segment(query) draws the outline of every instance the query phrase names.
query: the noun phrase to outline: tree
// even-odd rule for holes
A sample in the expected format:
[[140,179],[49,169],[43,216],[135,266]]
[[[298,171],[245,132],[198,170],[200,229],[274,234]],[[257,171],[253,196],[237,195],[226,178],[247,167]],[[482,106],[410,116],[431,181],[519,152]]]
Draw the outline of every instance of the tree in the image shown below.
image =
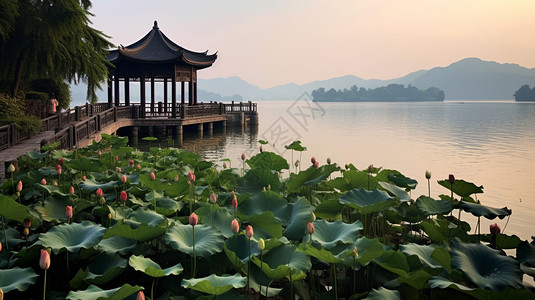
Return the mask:
[[88,84],[87,97],[92,103],[96,102],[96,89],[107,79],[109,62],[106,61],[107,49],[113,47],[104,33],[91,27],[90,14],[91,0],[18,0],[15,20],[12,30],[0,27],[0,36],[6,33],[6,37],[0,47],[0,79],[11,81],[11,94],[15,97],[18,93],[22,82],[28,82],[35,79],[48,78],[77,82],[82,81]]
[[533,92],[531,89],[529,85],[522,85],[519,90],[517,90],[514,94],[516,101],[535,101],[535,86],[533,90]]

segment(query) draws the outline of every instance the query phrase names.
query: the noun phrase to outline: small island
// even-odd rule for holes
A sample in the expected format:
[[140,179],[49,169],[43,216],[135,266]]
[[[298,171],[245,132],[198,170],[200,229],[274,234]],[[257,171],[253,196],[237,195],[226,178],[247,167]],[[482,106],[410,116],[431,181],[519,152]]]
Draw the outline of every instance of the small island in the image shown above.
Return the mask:
[[529,85],[525,85],[521,86],[519,90],[518,90],[514,93],[515,101],[535,101],[535,85],[532,90]]
[[425,90],[421,90],[413,86],[409,85],[405,87],[401,84],[390,84],[385,87],[380,87],[373,89],[359,88],[355,85],[348,89],[340,90],[336,90],[332,88],[327,91],[323,88],[316,89],[312,93],[313,101],[322,102],[401,102],[424,101],[443,101],[445,97],[444,91],[434,87],[429,88]]

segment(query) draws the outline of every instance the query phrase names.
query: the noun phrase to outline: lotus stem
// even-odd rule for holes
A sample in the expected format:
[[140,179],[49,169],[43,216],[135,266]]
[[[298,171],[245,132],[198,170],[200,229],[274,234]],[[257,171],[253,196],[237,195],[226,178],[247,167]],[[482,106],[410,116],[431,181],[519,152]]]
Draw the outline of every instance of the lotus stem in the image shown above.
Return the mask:
[[47,269],[45,269],[44,272],[44,278],[43,293],[43,300],[47,299],[45,297],[46,293],[46,289],[47,273]]
[[193,257],[192,274],[192,278],[196,277],[195,276],[196,270],[196,259],[195,242],[195,226],[192,227],[193,237]]
[[249,253],[248,257],[249,257],[248,261],[247,276],[247,282],[246,291],[249,291],[250,281],[250,269],[251,251],[251,239],[249,236]]
[[431,197],[430,194],[430,179],[427,179],[428,183],[428,196]]
[[4,236],[5,246],[8,251],[9,248],[7,240],[7,236],[5,226],[5,219],[3,215],[2,218],[2,224]]
[[335,299],[338,300],[337,288],[337,284],[336,269],[336,265],[334,264],[332,264],[332,273],[334,284],[333,282],[334,286]]
[[154,290],[155,282],[156,278],[154,276],[153,278],[151,290],[151,299],[155,299],[154,296]]
[[292,270],[290,266],[290,274],[289,278],[290,284],[290,299],[294,299],[293,285],[292,276]]
[[190,199],[189,200],[189,206],[190,214],[193,213],[193,185],[191,184],[189,188],[190,191],[189,192]]

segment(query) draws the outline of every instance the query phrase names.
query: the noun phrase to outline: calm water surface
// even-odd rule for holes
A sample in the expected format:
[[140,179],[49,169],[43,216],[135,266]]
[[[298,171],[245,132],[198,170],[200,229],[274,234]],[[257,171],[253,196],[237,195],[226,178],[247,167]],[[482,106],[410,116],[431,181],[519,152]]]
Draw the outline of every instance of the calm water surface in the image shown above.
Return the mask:
[[[221,159],[230,158],[235,168],[241,166],[240,155],[245,152],[248,157],[258,153],[259,139],[270,141],[264,149],[282,154],[289,162],[292,156],[290,151],[284,152],[284,146],[299,138],[308,149],[302,154],[303,169],[309,166],[312,155],[324,164],[328,157],[340,165],[352,163],[361,170],[369,165],[397,170],[419,182],[417,189],[411,193],[413,199],[427,192],[427,183],[424,175],[426,170],[432,171],[431,195],[437,199],[440,194],[449,194],[448,190],[438,185],[437,180],[447,179],[449,174],[484,187],[484,193],[477,196],[482,204],[494,207],[507,207],[512,209],[513,213],[505,231],[509,234],[516,234],[523,239],[528,239],[535,234],[535,198],[532,191],[535,179],[535,103],[493,102],[347,103],[314,103],[303,100],[298,102],[284,101],[262,101],[258,103],[260,122],[259,127],[248,127],[243,130],[228,128],[225,133],[215,131],[212,135],[206,134],[201,138],[196,133],[184,135],[182,147],[199,153],[205,158],[222,165]],[[496,219],[492,221],[482,220],[482,232],[488,232],[488,224],[496,222],[503,228],[507,221]],[[474,230],[477,218],[463,212],[462,219],[469,222]],[[299,155],[294,155],[294,160],[299,159]]]

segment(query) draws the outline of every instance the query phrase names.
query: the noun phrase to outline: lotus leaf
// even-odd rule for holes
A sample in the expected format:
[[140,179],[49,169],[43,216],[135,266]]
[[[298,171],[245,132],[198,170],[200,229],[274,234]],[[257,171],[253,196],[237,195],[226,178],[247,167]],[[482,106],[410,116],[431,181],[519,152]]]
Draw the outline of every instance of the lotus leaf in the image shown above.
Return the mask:
[[[339,243],[350,244],[354,242],[359,236],[359,231],[363,229],[363,225],[360,221],[356,221],[353,223],[348,224],[340,221],[331,222],[321,219],[313,222],[315,228],[315,232],[312,236],[312,241],[316,242],[323,246],[324,248],[329,249],[334,247]],[[306,235],[303,239],[304,243],[310,240],[310,236]]]
[[359,171],[355,169],[354,170],[350,170],[343,172],[343,177],[339,177],[334,179],[327,182],[327,186],[328,185],[341,191],[345,192],[355,188],[364,188],[368,187],[368,180],[370,188],[376,188],[378,185],[378,180],[374,176],[369,176],[367,172]]
[[324,165],[318,168],[315,168],[312,166],[305,170],[298,173],[299,174],[291,173],[286,186],[289,192],[297,192],[304,186],[313,186],[318,184],[322,181],[329,177],[331,173],[339,170],[339,167],[334,164],[329,165]]
[[288,203],[280,194],[270,190],[254,194],[253,196],[245,200],[239,204],[238,210],[241,214],[245,214],[244,218],[251,217],[257,214],[261,214],[268,211],[272,212],[279,220],[288,220],[292,210],[288,207]]
[[309,203],[307,199],[303,197],[299,197],[295,202],[289,205],[292,209],[291,219],[290,217],[289,223],[283,233],[288,239],[293,240],[300,240],[306,232],[305,231],[307,222],[312,221],[312,214],[314,207]]
[[527,241],[522,241],[518,246],[516,251],[517,259],[520,263],[524,264],[530,267],[535,267],[535,241],[532,241],[532,243],[528,243]]
[[0,290],[1,288],[5,294],[13,290],[25,291],[30,285],[34,284],[38,276],[32,268],[23,268],[16,267],[11,269],[0,269]]
[[44,221],[51,222],[56,222],[61,221],[66,222],[67,220],[65,216],[65,207],[68,205],[72,205],[68,198],[64,198],[48,197],[44,202],[42,206],[36,206],[36,210],[40,213],[41,217]]
[[473,194],[479,193],[483,193],[483,186],[479,186],[479,187],[474,184],[470,182],[467,182],[461,179],[456,179],[453,185],[453,187],[452,186],[449,181],[448,179],[444,180],[437,181],[440,185],[450,190],[453,188],[453,192],[457,195],[461,197],[467,197]]
[[236,191],[243,193],[256,193],[261,191],[270,185],[272,191],[280,191],[281,187],[280,181],[278,177],[270,170],[264,169],[251,169],[240,179]]
[[30,150],[26,155],[31,159],[34,160],[40,160],[46,158],[46,156],[49,154],[46,152],[42,153],[38,151],[34,150]]
[[[234,217],[229,213],[227,209],[214,205],[214,209],[212,209],[212,205],[206,205],[194,211],[199,217],[201,222],[205,224],[209,224],[217,228],[222,233],[225,238],[228,238],[234,236],[234,234],[231,229],[230,225]],[[213,224],[211,223],[213,220]]]
[[400,283],[405,283],[419,290],[420,290],[424,287],[428,280],[432,275],[421,269],[421,263],[418,259],[412,260],[399,251],[387,250],[380,257],[373,260],[374,263],[391,272],[398,275],[397,281]]
[[432,219],[430,220],[423,221],[420,225],[433,243],[441,243],[450,240],[450,238],[457,237],[464,241],[468,241],[469,237],[467,233],[471,228],[465,223],[460,226],[454,224],[450,222],[446,219]]
[[109,282],[115,278],[125,270],[127,264],[126,260],[115,254],[101,253],[92,259],[86,272],[86,279],[89,283],[94,284],[101,285]]
[[497,217],[501,219],[505,217],[511,215],[512,211],[506,207],[500,209],[498,208],[494,208],[478,204],[469,203],[464,201],[460,201],[460,206],[464,211],[469,212],[478,217],[484,216],[486,218],[491,220]]
[[371,191],[366,190],[362,188],[357,189],[353,189],[339,197],[338,200],[341,204],[347,205],[358,210],[362,213],[369,213],[381,211],[386,209],[390,207],[395,203],[393,197],[389,196],[386,192],[375,189]]
[[267,211],[263,213],[255,215],[246,221],[254,228],[254,235],[259,238],[267,239],[276,238],[280,238],[282,235],[282,224],[277,221],[271,211]]
[[302,146],[301,143],[301,141],[297,140],[288,145],[284,145],[285,149],[288,149],[300,152],[308,150],[307,149],[307,148]]
[[[212,227],[204,225],[197,225],[195,228],[195,247],[196,251],[194,255],[204,257],[223,251],[224,239],[221,233],[216,229]],[[165,240],[172,248],[193,256],[193,226],[178,224],[169,228],[168,228],[165,234]]]
[[106,170],[106,167],[98,160],[99,159],[82,157],[82,158],[73,159],[69,162],[64,163],[66,166],[75,170],[81,171],[92,172],[102,172]]
[[348,252],[344,251],[339,252],[335,250],[341,250],[333,248],[329,249],[326,249],[322,247],[318,248],[314,247],[311,243],[302,243],[298,246],[297,250],[304,253],[308,255],[316,258],[324,262],[332,264],[341,264],[349,266],[353,264],[354,261],[352,257],[350,257],[352,251]]
[[269,170],[278,171],[289,168],[288,162],[281,156],[271,152],[261,152],[247,160],[247,164],[253,169],[257,168],[261,169],[265,169]]
[[141,225],[143,223],[149,225],[149,227],[153,227],[158,226],[164,222],[165,221],[165,217],[152,210],[144,209],[139,209],[129,214],[128,215],[128,220],[129,222],[133,222],[137,226]]
[[140,271],[152,277],[162,277],[170,275],[178,275],[183,272],[183,268],[180,263],[165,269],[162,269],[159,264],[158,264],[149,258],[145,258],[143,255],[138,256],[132,255],[129,259],[129,265],[137,271]]
[[461,242],[457,238],[452,245],[452,267],[462,270],[468,279],[469,279],[478,286],[485,289],[490,289],[495,292],[498,292],[506,287],[520,288],[522,285],[522,273],[517,262],[513,258],[503,255],[498,251],[481,244],[470,244]]
[[13,220],[18,222],[22,224],[26,218],[27,219],[31,220],[32,224],[39,224],[39,220],[33,217],[28,210],[26,206],[19,203],[12,198],[4,195],[0,194],[0,215],[9,220]]
[[55,254],[58,254],[61,249],[67,249],[68,252],[76,253],[83,248],[90,248],[96,246],[100,241],[104,235],[106,228],[88,221],[84,221],[81,223],[64,224],[53,227],[47,233],[40,234],[39,239],[42,243],[44,247],[51,247]]
[[137,227],[133,229],[129,224],[123,223],[117,223],[112,228],[108,228],[103,238],[105,239],[111,237],[115,236],[119,236],[130,239],[136,240],[142,242],[152,239],[163,234],[166,230],[167,222],[165,221],[159,226],[151,227],[144,223]]
[[289,277],[291,271],[293,280],[299,280],[307,276],[305,272],[310,270],[312,265],[309,256],[301,252],[296,250],[296,247],[292,245],[283,244],[268,251],[263,257],[263,262],[262,266],[260,259],[256,256],[252,258],[252,262],[259,266],[267,276],[273,279],[279,279]]
[[416,255],[425,266],[432,268],[443,268],[443,266],[434,259],[432,255],[436,249],[436,246],[432,245],[420,245],[412,243],[400,246],[400,250],[405,254],[410,256],[411,255]]
[[70,291],[66,297],[66,299],[71,300],[102,300],[106,299],[115,300],[119,300],[124,299],[129,296],[143,289],[138,286],[132,286],[128,284],[124,284],[124,285],[120,287],[107,290],[104,290],[95,285],[91,285],[85,290],[74,291]]
[[207,294],[214,295],[220,295],[225,293],[233,288],[243,288],[247,283],[247,278],[240,275],[241,274],[230,275],[226,275],[218,276],[214,274],[203,278],[183,279],[181,285],[182,287],[199,291]]
[[393,184],[387,182],[383,182],[381,180],[378,184],[385,190],[400,199],[401,202],[410,202],[411,198],[409,194],[404,189],[397,186]]
[[[21,243],[25,242],[22,238],[22,237],[20,232],[13,228],[7,228],[5,232],[7,236],[7,242],[9,247],[15,247]],[[2,243],[4,247],[5,245],[4,231],[0,229],[0,243]]]
[[383,287],[379,287],[378,289],[373,289],[370,291],[365,299],[370,300],[394,300],[401,299],[399,291],[395,290],[390,290]]
[[122,183],[119,181],[109,181],[106,183],[101,183],[91,178],[87,178],[86,181],[81,182],[79,185],[80,188],[93,192],[100,188],[103,190],[106,190],[111,188],[118,187],[122,186]]
[[344,206],[334,199],[329,199],[322,202],[317,206],[316,205],[315,214],[318,218],[321,218],[329,220],[337,220],[341,221],[342,219],[342,210]]
[[388,181],[392,182],[393,183],[397,186],[402,188],[411,189],[415,189],[418,183],[417,180],[409,178],[405,176],[397,171],[392,170],[392,172],[390,173],[387,172],[391,170],[383,170],[380,175],[377,176],[380,177],[384,172],[387,176]]
[[453,204],[451,201],[443,200],[435,200],[429,197],[421,195],[416,201],[416,207],[422,212],[424,216],[437,215],[444,215],[451,212],[453,208]]
[[98,245],[99,250],[108,253],[118,253],[124,255],[130,253],[134,248],[137,244],[137,241],[133,239],[130,239],[119,236],[113,236],[102,240]]
[[[236,264],[236,258],[243,264],[247,263],[249,259],[249,239],[243,234],[237,234],[235,237],[229,238],[225,240],[225,252],[231,263]],[[260,254],[261,252],[258,248],[258,244],[256,240],[251,239],[251,256],[255,256]],[[240,267],[242,265],[237,265],[236,267]]]

